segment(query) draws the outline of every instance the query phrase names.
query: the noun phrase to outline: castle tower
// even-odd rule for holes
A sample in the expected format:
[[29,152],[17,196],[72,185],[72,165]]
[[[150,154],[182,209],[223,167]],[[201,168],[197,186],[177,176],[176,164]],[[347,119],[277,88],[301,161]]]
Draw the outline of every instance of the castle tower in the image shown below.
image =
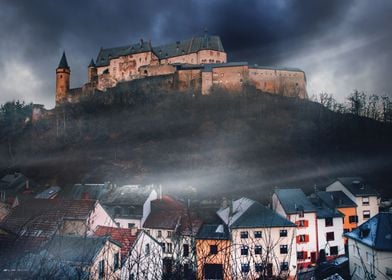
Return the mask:
[[67,95],[69,91],[70,87],[70,68],[68,65],[67,60],[64,51],[60,61],[60,62],[56,70],[56,105],[60,104],[67,101]]
[[89,65],[88,66],[88,82],[92,84],[94,84],[97,80],[97,69],[93,59],[91,59],[91,61]]

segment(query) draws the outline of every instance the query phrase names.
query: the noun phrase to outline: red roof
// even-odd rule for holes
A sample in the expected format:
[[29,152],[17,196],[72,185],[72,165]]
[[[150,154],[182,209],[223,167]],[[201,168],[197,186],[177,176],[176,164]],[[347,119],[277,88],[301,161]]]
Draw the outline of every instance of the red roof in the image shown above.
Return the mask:
[[136,239],[137,235],[137,231],[136,234],[134,229],[122,228],[116,228],[103,226],[99,226],[96,230],[94,234],[97,236],[109,236],[114,240],[121,244],[122,245],[121,252],[122,260],[125,260],[126,257]]

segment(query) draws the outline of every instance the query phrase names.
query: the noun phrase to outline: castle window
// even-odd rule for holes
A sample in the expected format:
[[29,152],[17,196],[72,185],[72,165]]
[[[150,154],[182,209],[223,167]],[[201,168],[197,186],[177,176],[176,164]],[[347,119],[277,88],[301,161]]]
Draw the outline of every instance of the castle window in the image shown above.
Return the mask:
[[224,73],[221,73],[221,77],[225,76],[224,75]]
[[60,78],[62,78],[62,75],[60,75]]
[[142,59],[140,58],[139,58],[139,59],[140,64]]

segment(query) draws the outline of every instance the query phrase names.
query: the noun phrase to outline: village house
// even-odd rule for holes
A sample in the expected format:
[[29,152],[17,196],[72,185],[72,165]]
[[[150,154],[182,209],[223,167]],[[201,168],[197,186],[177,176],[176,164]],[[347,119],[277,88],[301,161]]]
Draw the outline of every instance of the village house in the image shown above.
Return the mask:
[[338,211],[344,215],[344,221],[343,225],[344,233],[349,232],[356,228],[358,220],[357,209],[357,204],[348,197],[344,192],[340,191],[317,191],[315,194],[319,199],[325,206]]
[[222,224],[203,224],[196,237],[196,252],[197,260],[196,258],[197,269],[196,278],[200,280],[209,279],[215,279],[230,280],[232,279],[231,258],[231,244],[229,231],[226,225]]
[[120,245],[116,242],[107,237],[55,236],[46,244],[42,247],[16,260],[12,263],[11,267],[0,272],[0,277],[3,279],[82,279],[88,280],[103,279],[120,279]]
[[[12,245],[8,244],[4,244],[5,247],[10,248],[10,252],[1,251],[7,256],[23,254],[40,246],[56,235],[68,235],[87,236],[92,235],[98,226],[102,225],[107,226],[116,227],[115,223],[100,204],[94,200],[71,200],[49,199],[31,199],[17,206],[13,210],[0,224],[0,228],[12,233],[17,237]],[[3,242],[13,241],[9,239]]]
[[295,277],[297,270],[297,257],[295,247],[296,225],[284,217],[282,217],[270,209],[248,198],[241,198],[232,202],[232,205],[218,210],[217,214],[228,227],[231,235],[231,257],[230,261],[232,269],[232,277],[235,279],[255,279],[260,276],[267,277],[277,276],[292,279]]
[[272,199],[272,207],[274,211],[297,225],[295,243],[294,241],[297,254],[298,269],[306,268],[316,263],[319,249],[317,234],[317,209],[308,199],[301,189],[297,188],[290,189],[275,189]]
[[333,183],[326,187],[326,192],[337,191],[341,191],[345,193],[357,206],[356,212],[358,219],[357,223],[360,225],[372,217],[376,215],[379,211],[380,199],[380,195],[360,177],[340,177]]
[[163,279],[163,249],[160,242],[159,242],[153,237],[145,231],[141,230],[138,234],[136,239],[131,246],[129,254],[124,262],[121,272],[121,279],[128,280],[146,279],[148,280]]
[[366,279],[392,279],[392,268],[391,264],[392,256],[392,213],[388,212],[380,212],[368,220],[352,231],[345,234],[348,240],[350,272],[353,280]]

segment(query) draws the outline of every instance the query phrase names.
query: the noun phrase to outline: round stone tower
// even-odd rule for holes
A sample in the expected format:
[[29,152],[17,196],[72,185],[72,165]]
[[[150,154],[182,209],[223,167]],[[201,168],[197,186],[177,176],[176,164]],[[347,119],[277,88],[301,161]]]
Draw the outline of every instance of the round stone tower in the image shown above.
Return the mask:
[[60,62],[56,70],[56,105],[58,105],[67,101],[67,95],[69,91],[70,87],[70,68],[68,65],[67,60],[64,51],[60,61]]

